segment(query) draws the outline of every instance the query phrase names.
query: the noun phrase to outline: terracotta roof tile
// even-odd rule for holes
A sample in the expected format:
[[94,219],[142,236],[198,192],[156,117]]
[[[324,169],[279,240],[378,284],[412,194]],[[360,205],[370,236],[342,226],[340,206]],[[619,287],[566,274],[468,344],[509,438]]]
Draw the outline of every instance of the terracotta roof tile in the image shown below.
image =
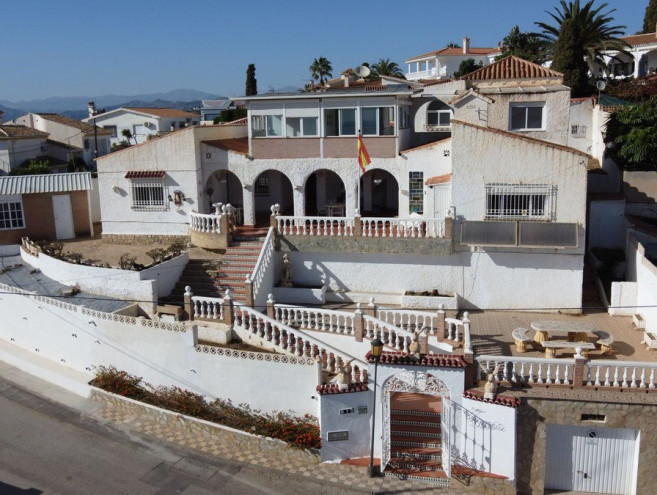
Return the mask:
[[164,178],[166,172],[162,171],[128,171],[125,176],[126,179],[143,179],[147,178],[160,179]]
[[418,59],[434,56],[457,56],[480,55],[489,55],[499,53],[501,52],[499,47],[470,47],[468,52],[464,53],[462,47],[448,47],[416,56],[404,61],[409,62]]
[[522,59],[514,56],[509,56],[462,77],[463,80],[496,80],[519,79],[534,79],[557,78],[562,78],[563,74],[558,72]]
[[447,183],[451,182],[451,179],[452,175],[450,174],[445,174],[443,175],[431,177],[425,181],[425,186],[430,186]]
[[657,33],[653,32],[654,33],[649,33],[634,35],[626,36],[619,39],[625,41],[629,45],[634,47],[635,46],[651,44],[657,43]]
[[47,138],[49,135],[49,133],[41,131],[22,125],[11,125],[0,125],[0,139],[5,138]]
[[[46,120],[47,120],[65,125],[81,130],[87,135],[94,135],[94,126],[88,123],[53,113],[38,113],[37,115]],[[112,131],[97,126],[96,134],[100,136],[105,135],[112,135]]]
[[[402,352],[383,352],[379,362],[381,364],[390,364],[409,365],[431,367],[458,368],[466,368],[467,364],[462,356],[451,355],[433,354],[421,355],[419,359],[413,358],[410,354]],[[366,355],[366,360],[371,363],[375,363],[370,350]]]
[[249,149],[247,136],[242,138],[235,138],[203,141],[205,144],[225,150],[230,151],[244,155],[248,155]]
[[468,399],[500,405],[501,405],[513,408],[517,408],[521,404],[521,400],[517,398],[498,394],[494,400],[484,398],[484,392],[476,390],[467,390],[463,392],[463,397]]
[[315,388],[319,395],[323,395],[336,394],[346,393],[363,392],[368,390],[368,386],[366,382],[359,383],[350,383],[347,389],[343,390],[340,390],[337,383],[332,383],[319,385]]

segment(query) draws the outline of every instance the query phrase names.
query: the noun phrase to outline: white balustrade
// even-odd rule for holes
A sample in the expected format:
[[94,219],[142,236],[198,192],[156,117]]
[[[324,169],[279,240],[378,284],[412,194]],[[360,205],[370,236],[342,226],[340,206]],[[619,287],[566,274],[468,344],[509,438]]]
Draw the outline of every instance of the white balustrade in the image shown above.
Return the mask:
[[586,363],[585,378],[586,385],[590,387],[596,387],[631,388],[654,389],[657,369],[657,363],[637,362],[625,362],[602,360],[594,360]]
[[224,299],[198,296],[192,296],[192,302],[194,315],[194,319],[206,319],[223,321],[224,315],[223,311]]
[[277,216],[277,228],[280,233],[284,235],[332,236],[354,236],[354,218],[345,217],[297,216]]
[[399,351],[405,352],[409,352],[408,347],[414,336],[414,332],[409,331],[368,315],[363,315],[364,331],[364,336],[370,339],[378,338],[382,340],[384,344]]
[[454,318],[445,318],[445,324],[447,332],[447,340],[451,340],[456,342],[460,342],[463,334],[464,334],[464,325],[462,320]]
[[[381,320],[401,328],[410,328],[414,330],[421,330],[426,328],[430,329],[431,334],[436,334],[438,323],[438,317],[436,313],[425,312],[414,310],[393,309],[379,308],[377,311],[377,317]],[[438,337],[442,337],[442,332],[440,332]]]
[[306,308],[295,306],[279,304],[274,304],[275,315],[275,319],[289,326],[333,333],[354,335],[354,314],[349,312],[322,309],[318,308]]
[[[271,267],[273,268],[272,260],[275,251],[274,238],[274,229],[270,227],[257,261],[251,274],[247,279],[252,282],[253,299],[254,305],[257,300],[257,296],[260,291],[267,270]],[[271,286],[267,290],[271,290]]]
[[220,234],[221,232],[221,215],[209,214],[203,214],[191,211],[190,214],[190,225],[191,229],[198,232]]
[[367,364],[363,361],[321,341],[299,329],[294,328],[277,321],[251,308],[238,303],[234,303],[234,325],[239,327],[267,341],[286,352],[297,356],[316,357],[321,361],[324,368],[331,372],[336,372],[338,367],[350,362],[355,369],[357,375],[362,371],[367,369]]
[[485,379],[487,373],[494,373],[497,380],[503,380],[519,384],[551,384],[572,385],[575,363],[574,359],[554,359],[483,355],[475,357],[482,371],[481,379]]
[[395,218],[385,218],[363,217],[361,220],[363,237],[388,237],[435,238],[444,237],[444,219],[429,219],[409,218],[405,219]]

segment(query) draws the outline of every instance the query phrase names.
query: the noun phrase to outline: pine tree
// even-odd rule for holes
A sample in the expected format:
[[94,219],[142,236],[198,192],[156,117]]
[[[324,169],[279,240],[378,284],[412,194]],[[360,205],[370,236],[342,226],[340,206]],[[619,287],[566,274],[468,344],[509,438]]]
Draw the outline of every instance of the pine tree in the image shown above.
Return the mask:
[[257,95],[257,80],[255,77],[255,64],[249,64],[246,73],[247,77],[246,78],[246,86],[245,95],[250,96]]
[[649,4],[645,12],[642,33],[652,33],[656,31],[657,27],[657,0],[650,0]]
[[554,56],[551,68],[564,74],[564,85],[571,87],[571,93],[573,97],[578,97],[586,95],[589,90],[588,79],[588,65],[585,59],[585,50],[581,43],[579,43],[577,33],[577,28],[573,19],[567,17],[563,22],[556,42]]

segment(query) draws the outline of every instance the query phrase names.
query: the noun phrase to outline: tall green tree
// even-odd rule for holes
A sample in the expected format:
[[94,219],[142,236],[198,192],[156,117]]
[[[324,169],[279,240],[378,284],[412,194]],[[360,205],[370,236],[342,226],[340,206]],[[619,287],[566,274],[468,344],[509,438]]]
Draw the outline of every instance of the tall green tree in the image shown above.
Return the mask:
[[653,95],[649,100],[640,105],[634,105],[612,113],[607,123],[605,141],[609,145],[608,150],[609,155],[620,165],[627,169],[652,170],[657,172],[657,95]]
[[[624,34],[625,26],[618,26],[610,24],[614,21],[612,15],[615,9],[605,12],[601,12],[609,4],[603,3],[598,7],[594,7],[595,0],[589,0],[582,7],[579,0],[568,1],[560,0],[561,8],[555,7],[555,13],[546,11],[556,22],[555,26],[539,22],[534,23],[543,30],[537,35],[542,39],[548,57],[556,57],[557,44],[564,22],[570,18],[571,22],[572,35],[577,43],[582,46],[587,59],[590,64],[596,63],[606,69],[602,53],[609,50],[624,52],[628,46],[623,40],[618,38]],[[588,71],[588,66],[584,60],[578,59],[566,64],[572,68],[581,63]],[[574,53],[570,55],[579,57],[579,53]],[[563,42],[560,46],[564,46]]]
[[254,64],[249,64],[247,68],[246,75],[246,82],[245,95],[250,96],[257,95],[257,80],[255,74],[256,69]]
[[551,68],[564,74],[563,84],[570,87],[572,96],[577,97],[583,96],[590,92],[588,78],[588,66],[585,60],[585,51],[583,46],[579,42],[575,21],[571,18],[568,18],[563,21],[555,47],[555,52]]
[[377,77],[384,76],[391,76],[399,78],[405,79],[403,72],[396,62],[391,62],[389,58],[384,59],[379,59],[379,61],[371,66],[371,70]]
[[483,62],[476,63],[473,58],[469,58],[464,60],[460,63],[458,70],[452,75],[456,78],[459,78],[477,70],[483,67]]
[[650,0],[649,4],[646,8],[643,24],[643,28],[641,33],[652,33],[656,31],[657,27],[657,0]]
[[309,70],[313,81],[318,81],[322,85],[325,83],[326,79],[332,77],[332,72],[333,68],[329,60],[324,57],[314,58],[314,62],[310,65]]
[[496,61],[511,55],[534,63],[541,64],[545,61],[545,55],[542,42],[538,35],[534,33],[525,32],[521,32],[519,26],[514,26],[509,33],[503,40],[501,44],[501,54],[496,57]]

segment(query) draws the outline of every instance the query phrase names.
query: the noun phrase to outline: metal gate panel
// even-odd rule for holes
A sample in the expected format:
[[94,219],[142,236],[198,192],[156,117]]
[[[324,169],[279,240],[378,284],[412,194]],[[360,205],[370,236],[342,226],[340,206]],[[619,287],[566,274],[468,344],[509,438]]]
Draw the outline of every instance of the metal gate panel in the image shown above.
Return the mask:
[[441,402],[441,421],[442,425],[441,440],[441,459],[442,467],[448,479],[451,477],[451,444],[450,440],[452,415],[451,414],[451,406],[449,397],[443,396]]
[[582,426],[548,425],[546,443],[546,467],[545,488],[597,493],[620,494],[631,494],[635,493],[638,447],[638,430]]

